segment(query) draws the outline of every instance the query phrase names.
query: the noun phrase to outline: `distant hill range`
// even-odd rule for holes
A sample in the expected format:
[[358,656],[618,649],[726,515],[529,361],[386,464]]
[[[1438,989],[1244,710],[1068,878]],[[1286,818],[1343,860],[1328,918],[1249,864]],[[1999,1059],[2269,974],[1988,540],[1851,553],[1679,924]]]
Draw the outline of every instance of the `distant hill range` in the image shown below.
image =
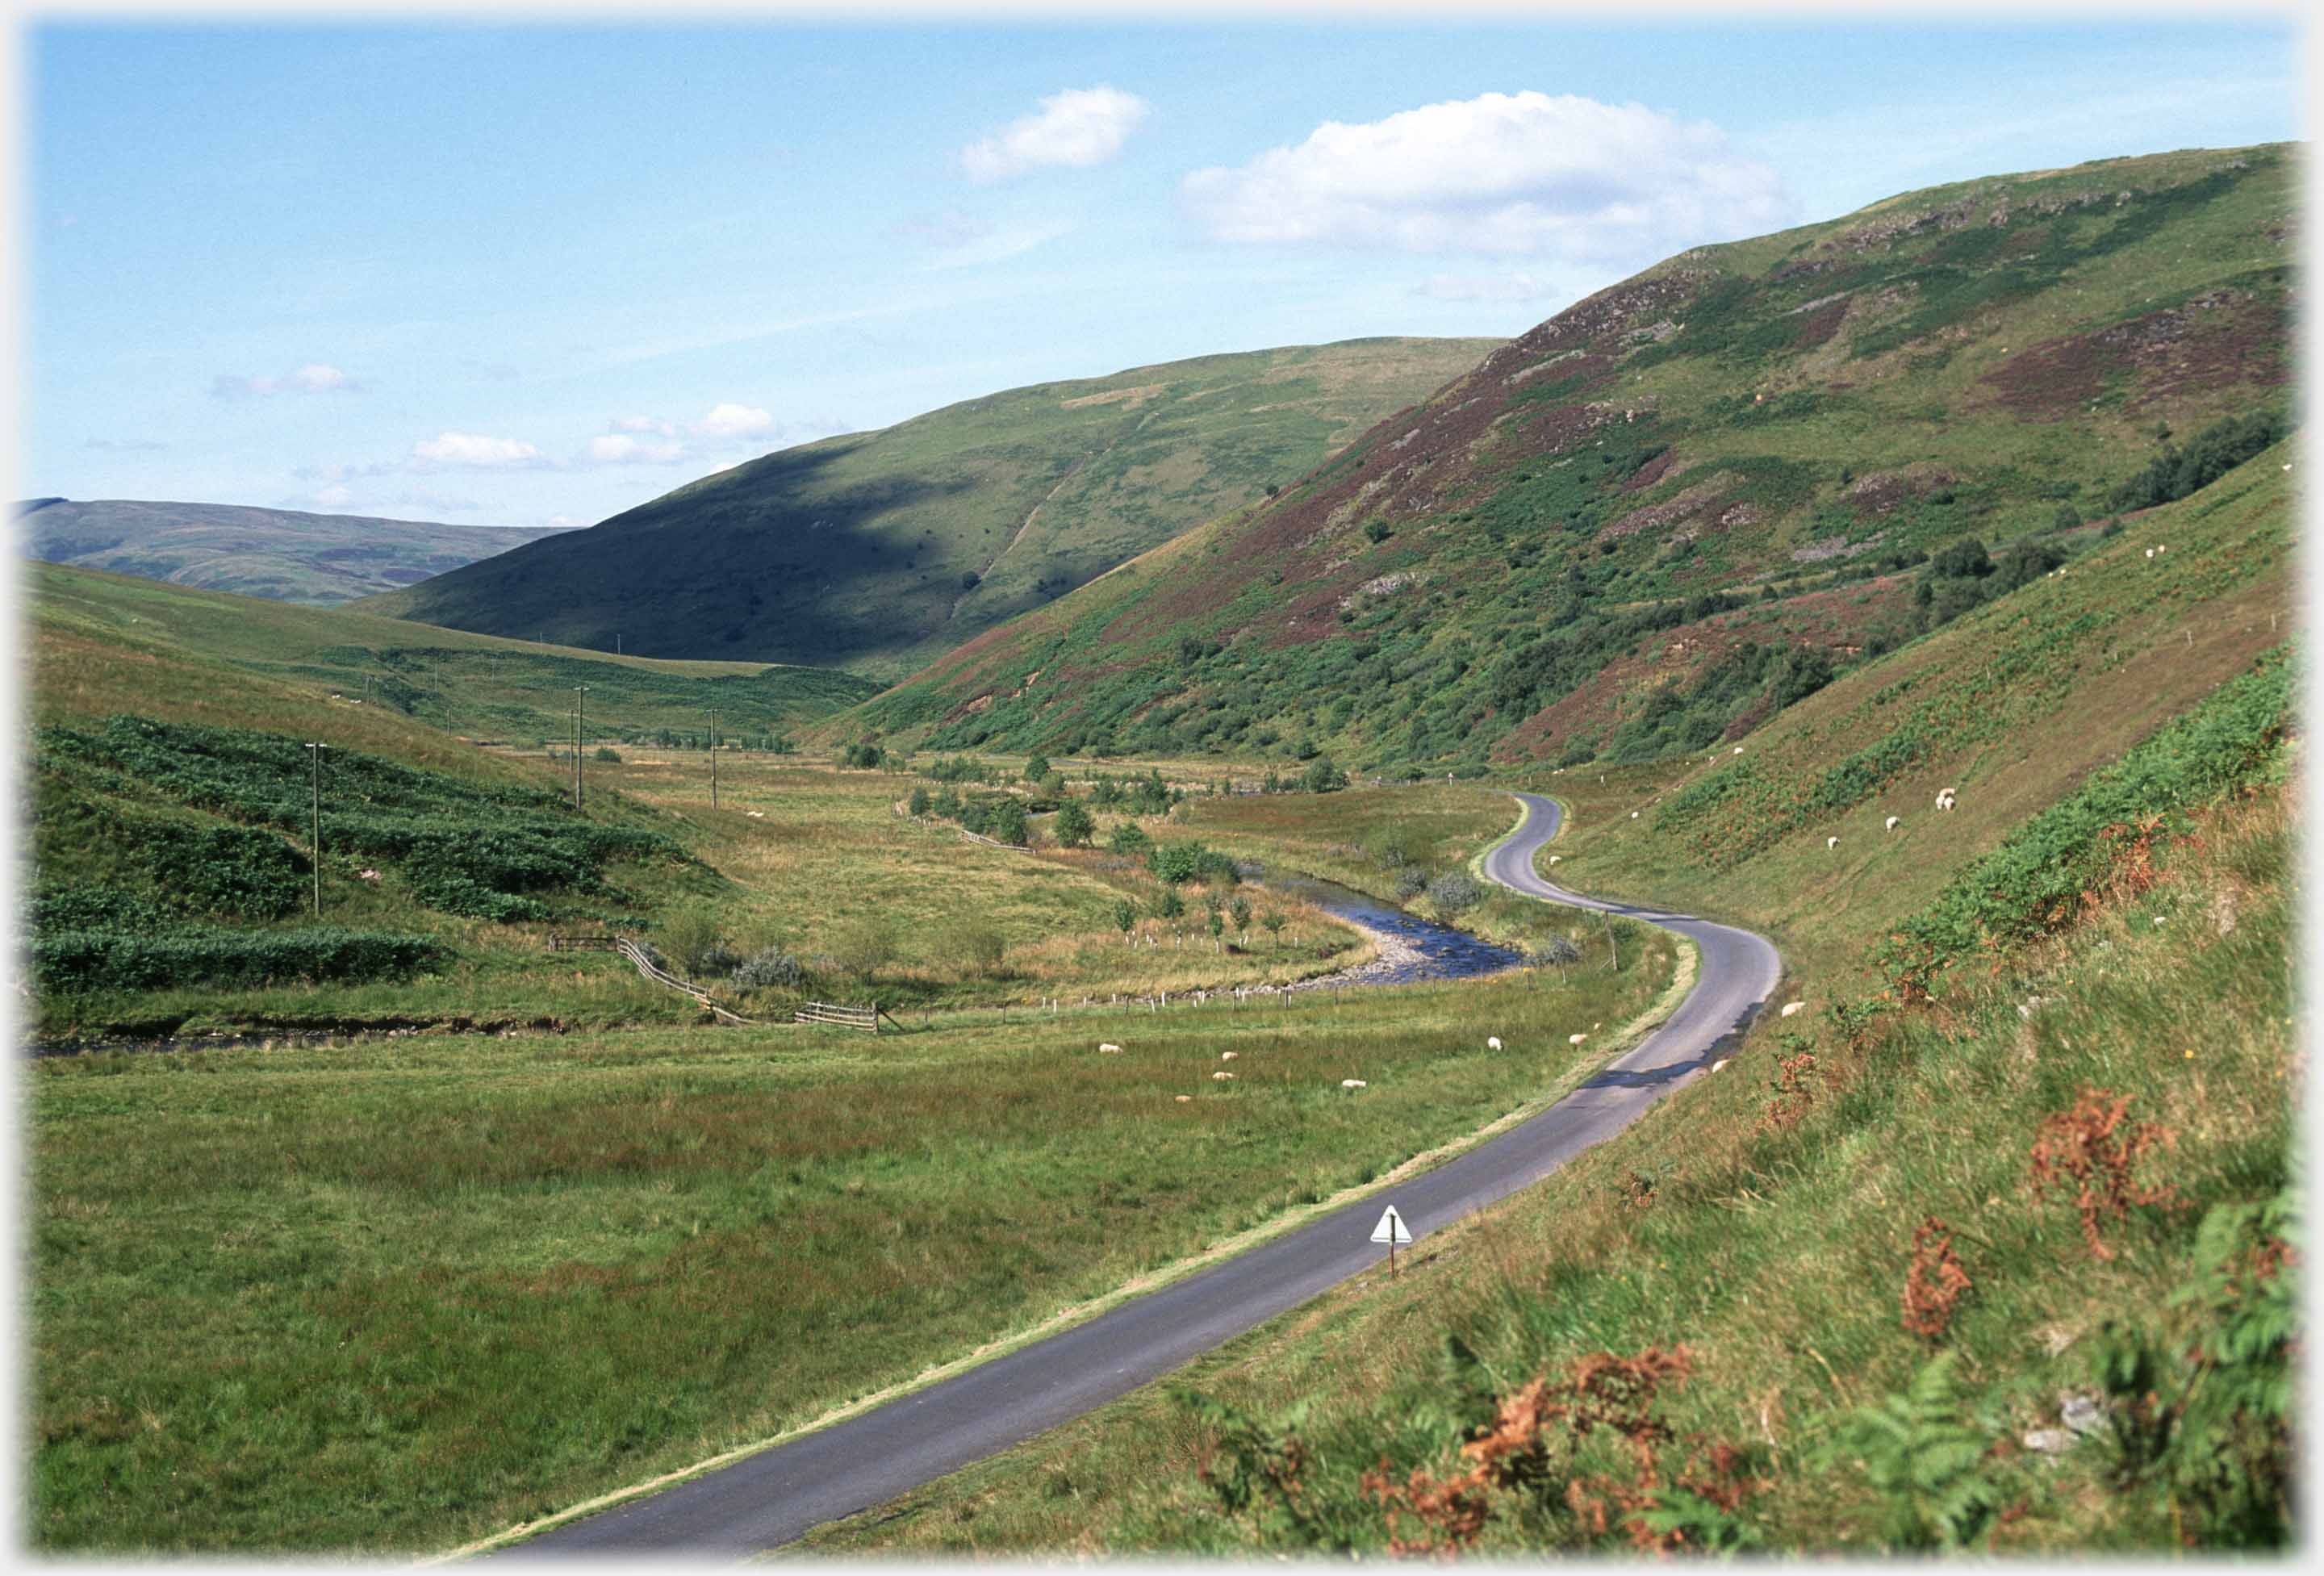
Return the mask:
[[17,505],[23,551],[30,558],[60,565],[102,569],[186,585],[316,606],[333,605],[423,580],[565,530],[558,528],[493,528],[305,512],[249,506],[164,502],[42,498]]
[[1333,754],[1339,766],[1394,775],[1517,761],[1642,760],[1726,744],[1825,681],[2092,548],[2112,519],[2186,494],[2278,439],[2290,427],[2299,185],[2293,149],[2282,145],[2113,160],[1910,192],[1823,224],[1683,253],[1560,312],[1257,506],[1234,512],[950,654],[841,722],[902,743],[1015,751]]
[[596,525],[386,594],[365,610],[456,628],[650,655],[832,665],[898,677],[1005,620],[1047,603],[1224,510],[1246,504],[1288,483],[1388,413],[1425,396],[1502,342],[1490,339],[1375,338],[1199,358],[1008,391],[942,409],[890,428],[789,448],[703,479]]

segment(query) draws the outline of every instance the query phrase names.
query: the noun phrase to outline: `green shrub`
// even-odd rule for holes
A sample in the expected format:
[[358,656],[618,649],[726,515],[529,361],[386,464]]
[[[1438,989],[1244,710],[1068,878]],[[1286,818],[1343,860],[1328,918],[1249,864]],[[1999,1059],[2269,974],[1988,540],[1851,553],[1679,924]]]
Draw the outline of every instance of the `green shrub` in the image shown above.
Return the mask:
[[1069,800],[1059,806],[1053,826],[1058,843],[1065,846],[1077,848],[1089,846],[1093,832],[1093,822],[1088,811],[1077,801]]
[[327,927],[254,931],[207,926],[137,930],[88,929],[45,932],[34,939],[30,949],[33,975],[43,990],[63,992],[110,990],[138,991],[185,986],[248,987],[299,982],[358,982],[375,980],[401,980],[449,959],[450,950],[425,937]]

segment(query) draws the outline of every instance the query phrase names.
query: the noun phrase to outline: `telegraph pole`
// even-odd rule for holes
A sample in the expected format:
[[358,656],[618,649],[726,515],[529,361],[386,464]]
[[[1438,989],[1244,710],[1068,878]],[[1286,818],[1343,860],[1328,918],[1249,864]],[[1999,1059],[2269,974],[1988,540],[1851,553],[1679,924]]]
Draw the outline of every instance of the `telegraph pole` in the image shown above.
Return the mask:
[[710,784],[714,811],[718,807],[716,761],[716,752],[718,746],[715,709],[712,708],[709,713]]
[[587,686],[575,686],[574,689],[576,696],[574,737],[574,804],[577,812],[583,807],[583,781],[581,760],[581,744]]
[[310,753],[313,899],[315,914],[319,918],[321,908],[321,852],[319,825],[319,764],[322,751],[328,747],[318,742],[309,742],[304,746]]

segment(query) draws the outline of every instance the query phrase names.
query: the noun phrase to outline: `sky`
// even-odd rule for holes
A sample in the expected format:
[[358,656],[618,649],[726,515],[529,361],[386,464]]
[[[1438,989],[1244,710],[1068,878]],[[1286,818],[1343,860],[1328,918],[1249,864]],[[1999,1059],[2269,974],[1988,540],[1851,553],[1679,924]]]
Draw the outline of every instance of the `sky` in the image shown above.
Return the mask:
[[2301,36],[2264,13],[2240,20],[1884,25],[1830,19],[1362,22],[1287,15],[1264,23],[897,19],[869,26],[797,20],[585,24],[52,17],[22,32],[18,495],[190,500],[493,525],[588,524],[755,455],[1001,390],[1194,355],[1387,334],[1508,336],[1678,250],[1833,217],[1917,186],[2114,156],[2301,137]]

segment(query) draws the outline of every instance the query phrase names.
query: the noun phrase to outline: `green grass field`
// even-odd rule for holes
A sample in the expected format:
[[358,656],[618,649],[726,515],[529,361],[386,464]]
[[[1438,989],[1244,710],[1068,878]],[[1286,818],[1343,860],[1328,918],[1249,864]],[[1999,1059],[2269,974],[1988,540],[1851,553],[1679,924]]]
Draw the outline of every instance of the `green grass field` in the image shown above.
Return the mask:
[[[1567,1032],[1627,1021],[1664,990],[1675,962],[1665,945],[1571,975],[1293,997],[1288,1005],[1101,1013],[873,1037],[802,1029],[653,1030],[46,1060],[30,1073],[32,1541],[49,1551],[438,1550],[807,1421],[1388,1168],[1535,1100],[1579,1070]],[[1490,1055],[1475,1026],[1483,1002],[1512,1051]],[[1235,1082],[1211,1079],[1231,1049]]]

